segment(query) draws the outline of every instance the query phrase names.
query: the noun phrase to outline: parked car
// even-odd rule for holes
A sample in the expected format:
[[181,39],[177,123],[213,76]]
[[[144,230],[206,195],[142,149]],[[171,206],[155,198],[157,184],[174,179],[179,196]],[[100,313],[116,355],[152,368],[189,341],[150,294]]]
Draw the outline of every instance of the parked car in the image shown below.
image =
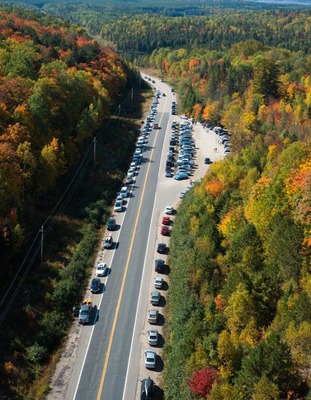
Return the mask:
[[117,212],[122,212],[123,208],[123,200],[122,202],[120,201],[116,201],[114,208],[114,211]]
[[158,344],[158,331],[154,329],[151,329],[147,331],[147,339],[149,344],[155,346]]
[[100,292],[101,286],[101,280],[98,278],[93,278],[91,282],[91,287],[90,289],[92,293],[96,293]]
[[170,230],[168,226],[166,225],[165,225],[161,226],[161,228],[160,233],[164,236],[169,236],[170,234]]
[[171,206],[166,206],[164,212],[165,214],[172,215],[174,212],[174,208]]
[[108,220],[107,225],[107,229],[111,231],[115,229],[116,225],[116,220],[114,216],[111,216]]
[[175,180],[183,180],[188,178],[188,174],[184,172],[179,172],[175,174],[174,177]]
[[154,282],[154,284],[155,288],[160,289],[162,289],[163,285],[163,278],[159,277],[155,277]]
[[150,400],[154,392],[154,381],[149,377],[144,379],[141,382],[141,391],[140,400]]
[[158,321],[158,314],[159,316],[158,310],[154,309],[150,309],[149,311],[148,309],[148,322],[151,324],[156,324]]
[[107,264],[105,263],[99,263],[96,269],[96,276],[99,277],[103,277],[107,275],[108,269]]
[[104,243],[103,245],[104,249],[108,249],[112,248],[113,244],[113,239],[111,234],[106,234],[104,238]]
[[123,186],[120,191],[121,196],[124,198],[129,197],[129,189],[125,186]]
[[157,246],[157,252],[161,254],[166,254],[168,248],[167,247],[165,243],[159,243]]
[[162,224],[165,225],[170,225],[171,221],[170,217],[168,216],[163,216],[162,219]]
[[161,296],[161,293],[158,291],[153,291],[150,296],[150,301],[152,305],[159,305]]
[[207,164],[211,164],[211,161],[209,157],[206,157],[204,161],[206,165]]
[[163,259],[156,259],[155,262],[155,271],[161,273],[163,273],[165,268],[165,263]]
[[145,367],[149,369],[154,369],[156,366],[156,360],[157,356],[155,351],[150,349],[145,351],[144,356]]

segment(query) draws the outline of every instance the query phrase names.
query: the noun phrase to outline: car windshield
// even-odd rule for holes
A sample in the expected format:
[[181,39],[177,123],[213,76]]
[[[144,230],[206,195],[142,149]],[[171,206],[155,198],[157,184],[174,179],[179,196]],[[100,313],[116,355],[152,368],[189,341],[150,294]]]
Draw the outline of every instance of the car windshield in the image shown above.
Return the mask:
[[81,315],[88,315],[88,311],[86,310],[81,310]]

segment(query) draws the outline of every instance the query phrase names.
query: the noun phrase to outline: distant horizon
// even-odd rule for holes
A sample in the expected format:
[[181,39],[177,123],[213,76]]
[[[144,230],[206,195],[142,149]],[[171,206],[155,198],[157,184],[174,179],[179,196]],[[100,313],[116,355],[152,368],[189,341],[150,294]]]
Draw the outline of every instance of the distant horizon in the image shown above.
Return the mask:
[[307,0],[308,1],[300,0],[247,0],[250,2],[262,3],[279,4],[289,4],[306,5],[311,5],[311,1]]

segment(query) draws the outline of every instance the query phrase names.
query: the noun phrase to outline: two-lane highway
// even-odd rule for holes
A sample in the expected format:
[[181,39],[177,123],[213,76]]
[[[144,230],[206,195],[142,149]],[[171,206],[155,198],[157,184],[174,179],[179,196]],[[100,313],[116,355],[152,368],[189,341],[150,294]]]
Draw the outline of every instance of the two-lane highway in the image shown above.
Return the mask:
[[[165,166],[172,120],[182,121],[179,117],[170,115],[172,100],[176,101],[176,96],[167,84],[153,78],[156,88],[165,93],[165,97],[160,98],[154,123],[159,125],[160,129],[153,129],[150,133],[142,155],[142,159],[136,180],[132,188],[132,196],[126,199],[123,212],[116,214],[118,229],[112,232],[113,241],[117,244],[113,250],[100,251],[97,257],[97,262],[106,262],[110,268],[109,276],[101,279],[104,284],[103,293],[92,295],[93,303],[96,309],[97,320],[89,326],[81,326],[75,323],[72,330],[63,355],[52,381],[52,389],[46,399],[51,400],[65,399],[70,400],[134,400],[138,398],[140,379],[149,375],[143,364],[143,352],[146,348],[147,310],[149,306],[150,289],[153,285],[154,273],[154,259],[159,257],[156,253],[156,245],[159,240],[159,223],[165,207],[179,201],[179,193],[189,185],[189,180],[177,181],[172,178],[165,178]],[[207,130],[198,124],[194,126],[194,132],[196,144],[200,150],[197,155],[193,179],[201,179],[208,168],[204,163],[204,156],[216,160],[222,158],[222,150],[215,153],[215,144],[218,136],[212,131]],[[150,374],[158,380],[160,368]]]
[[169,120],[170,96],[160,98],[157,115],[154,122],[159,124],[160,128],[151,132],[144,150],[141,165],[133,189],[132,197],[127,200],[124,219],[120,228],[118,240],[119,244],[113,256],[110,274],[101,300],[98,314],[99,318],[92,329],[92,336],[87,348],[87,352],[81,366],[81,373],[72,377],[66,399],[98,399],[113,400],[122,399],[127,369],[138,300],[145,261],[145,256],[156,192],[159,168],[165,135]]

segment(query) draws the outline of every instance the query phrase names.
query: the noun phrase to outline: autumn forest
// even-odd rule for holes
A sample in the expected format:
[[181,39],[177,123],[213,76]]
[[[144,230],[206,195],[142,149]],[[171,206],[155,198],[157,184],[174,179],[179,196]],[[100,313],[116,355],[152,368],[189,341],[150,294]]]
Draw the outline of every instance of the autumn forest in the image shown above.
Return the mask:
[[[83,157],[94,136],[109,119],[112,123],[115,101],[137,82],[137,68],[147,68],[174,86],[178,93],[180,110],[200,122],[204,121],[227,128],[231,135],[232,152],[230,156],[212,165],[207,174],[183,200],[177,214],[170,242],[170,276],[168,334],[165,347],[163,387],[166,399],[252,400],[311,399],[311,272],[310,267],[311,245],[311,12],[307,9],[235,9],[226,5],[223,11],[187,16],[174,10],[124,15],[119,9],[102,15],[100,5],[80,9],[57,2],[44,6],[50,13],[66,15],[66,21],[36,11],[5,9],[0,12],[0,159],[1,277],[2,291],[15,269],[37,228],[36,219],[52,206]],[[49,383],[41,381],[40,367],[49,365],[68,327],[68,309],[82,294],[78,289],[74,299],[71,294],[89,277],[86,268],[98,241],[99,229],[107,216],[115,193],[102,186],[84,203],[57,216],[56,231],[63,234],[71,245],[55,242],[45,263],[46,278],[36,269],[32,279],[45,287],[38,299],[27,298],[30,285],[20,312],[26,328],[39,333],[30,340],[19,333],[12,317],[12,331],[4,333],[15,338],[0,365],[0,380],[7,393],[23,398],[30,394],[25,381],[34,381],[31,393],[42,399]],[[132,125],[120,135],[104,137],[103,146],[114,153],[99,173],[116,189],[121,181],[133,148],[137,127]],[[71,15],[74,22],[87,27],[105,46],[94,40],[85,29],[69,22]],[[51,348],[45,348],[45,339],[53,331]],[[79,282],[74,276],[78,268],[81,273]],[[92,183],[99,178],[90,174]]]

